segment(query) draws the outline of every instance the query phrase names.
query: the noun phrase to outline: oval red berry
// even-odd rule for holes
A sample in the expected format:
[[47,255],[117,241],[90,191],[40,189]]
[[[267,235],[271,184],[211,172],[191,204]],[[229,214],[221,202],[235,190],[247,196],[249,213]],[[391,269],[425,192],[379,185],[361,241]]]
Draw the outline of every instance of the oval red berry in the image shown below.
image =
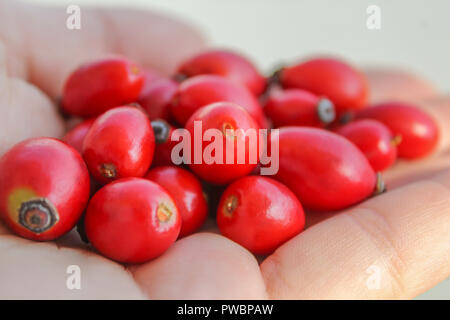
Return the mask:
[[80,155],[76,150],[59,140],[48,138],[34,138],[22,142],[16,145],[3,155],[0,161],[0,213],[3,221],[18,235],[35,240],[52,240],[58,238],[72,229],[80,217],[88,201],[90,188],[89,173]]
[[299,233],[303,230],[305,222],[304,212],[301,204],[294,194],[284,185],[272,179],[259,176],[248,176],[240,179],[232,183],[223,193],[217,211],[217,224],[222,234],[256,254],[269,254],[285,242]]
[[100,189],[89,202],[85,218],[85,228],[88,239],[99,252],[111,259],[124,263],[141,263],[157,257],[166,251],[177,239],[181,225],[181,220],[174,201],[170,195],[160,186],[146,179],[140,178],[124,178],[111,183]]

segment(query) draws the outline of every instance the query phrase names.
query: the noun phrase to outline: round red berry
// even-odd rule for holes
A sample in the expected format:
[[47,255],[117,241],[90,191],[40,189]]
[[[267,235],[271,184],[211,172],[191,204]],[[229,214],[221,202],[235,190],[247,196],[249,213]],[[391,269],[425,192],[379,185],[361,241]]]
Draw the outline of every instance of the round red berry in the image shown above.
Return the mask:
[[182,222],[179,236],[183,237],[193,233],[203,225],[207,217],[208,209],[201,183],[193,174],[186,170],[178,167],[168,166],[151,169],[146,176],[146,178],[156,183],[162,187],[171,195],[180,214]]
[[241,55],[230,51],[220,50],[211,50],[197,55],[187,60],[179,67],[178,72],[180,74],[189,77],[202,74],[213,74],[225,77],[238,84],[246,87],[255,95],[260,95],[264,90],[266,86],[266,80],[258,71],[250,61]]
[[111,108],[136,101],[143,85],[144,78],[138,67],[133,63],[123,58],[111,58],[86,64],[75,70],[68,78],[63,89],[62,106],[63,110],[71,115],[83,117],[89,117],[96,116]]
[[284,127],[271,134],[271,144],[278,143],[279,151],[279,169],[274,178],[283,183],[293,191],[304,206],[314,210],[339,210],[357,203],[365,199],[377,191],[381,192],[383,188],[381,181],[372,168],[366,158],[356,146],[345,138],[341,136],[322,129],[302,127]]
[[270,93],[265,105],[264,110],[267,115],[270,119],[275,127],[290,126],[304,126],[323,127],[335,120],[335,111],[333,103],[326,98],[320,97],[308,91],[300,89],[273,89]]
[[282,69],[279,76],[281,84],[286,88],[295,88],[307,90],[317,95],[326,97],[334,103],[337,113],[341,114],[346,111],[361,109],[366,106],[368,95],[368,85],[364,76],[358,71],[349,65],[339,60],[328,58],[312,59],[302,63]]
[[373,120],[368,119],[364,120],[357,120],[338,128],[335,132],[345,137],[357,146],[364,154],[375,171],[384,171],[393,165],[397,157],[397,150],[396,146],[398,142],[398,138],[393,137],[391,131],[384,125],[380,122]]
[[256,120],[260,127],[267,127],[266,120],[261,106],[255,96],[244,87],[242,87],[222,77],[214,75],[200,75],[188,79],[181,83],[171,103],[171,112],[175,120],[183,126],[193,113],[202,107],[215,102],[231,102],[241,106]]
[[34,138],[19,143],[2,156],[0,160],[0,213],[3,220],[15,233],[23,237],[35,240],[52,240],[58,238],[72,229],[84,210],[89,197],[89,174],[81,156],[76,150],[59,140],[48,138]]
[[[188,159],[190,168],[200,177],[208,182],[216,184],[226,184],[232,181],[249,174],[256,166],[259,160],[260,153],[258,148],[259,138],[258,126],[251,116],[242,108],[237,105],[226,102],[218,102],[206,106],[195,112],[187,122],[185,128],[189,131],[191,138],[191,157]],[[212,136],[205,136],[206,132]]]
[[62,140],[71,146],[75,149],[81,154],[82,152],[82,148],[84,140],[84,139],[95,120],[95,118],[91,118],[83,121],[66,133]]
[[248,176],[234,182],[226,189],[221,198],[217,212],[217,223],[221,233],[256,254],[269,254],[285,242],[301,232],[305,224],[304,212],[301,204],[294,194],[284,185],[272,179],[259,176]]
[[435,148],[439,139],[439,129],[435,120],[425,112],[412,105],[394,102],[387,102],[364,109],[357,113],[357,118],[368,118],[376,120],[386,125],[397,138],[399,142],[397,146],[398,156],[403,158],[412,159],[423,157],[431,153]]
[[172,197],[160,186],[146,179],[140,178],[124,178],[111,183],[100,189],[89,202],[85,217],[85,228],[87,236],[92,245],[101,253],[107,257],[123,263],[141,263],[157,257],[166,251],[177,239],[181,225],[181,219]]
[[83,145],[83,156],[90,171],[94,178],[103,184],[119,178],[128,177],[142,177],[148,170],[152,161],[155,145],[153,130],[147,117],[144,113],[137,108],[128,106],[123,106],[112,109],[99,116],[94,122],[86,136]]

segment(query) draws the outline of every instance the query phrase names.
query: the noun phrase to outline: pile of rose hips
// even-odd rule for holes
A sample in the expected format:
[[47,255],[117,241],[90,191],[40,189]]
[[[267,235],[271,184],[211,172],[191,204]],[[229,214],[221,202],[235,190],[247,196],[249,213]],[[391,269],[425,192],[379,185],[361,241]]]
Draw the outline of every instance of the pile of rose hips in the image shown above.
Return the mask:
[[[2,220],[18,235],[35,240],[52,240],[70,231],[79,221],[83,221],[82,233],[99,252],[112,259],[126,263],[140,263],[159,256],[179,238],[193,233],[202,227],[210,210],[216,213],[217,224],[222,234],[257,254],[268,254],[304,229],[305,221],[303,206],[310,211],[337,210],[344,209],[384,190],[380,172],[392,166],[397,157],[413,159],[429,155],[437,144],[439,132],[435,121],[420,109],[404,103],[390,102],[368,107],[368,85],[362,73],[343,62],[333,59],[313,59],[283,68],[268,78],[263,77],[247,59],[233,52],[213,50],[198,55],[184,62],[170,80],[150,71],[144,71],[125,58],[110,58],[85,65],[75,70],[66,81],[60,106],[65,114],[84,119],[60,140],[49,138],[36,138],[23,141],[4,154],[0,161],[0,208]],[[243,139],[232,133],[240,129],[282,128],[271,133],[269,143],[279,143],[279,171],[271,177],[258,175],[261,165],[247,161],[241,164],[197,163],[180,166],[173,165],[171,154],[176,143],[177,128],[183,127],[194,135],[194,121],[201,121],[203,131],[214,127],[223,133],[220,139],[232,141],[231,148],[224,151],[236,153],[237,140]],[[246,156],[258,146],[244,144]]]

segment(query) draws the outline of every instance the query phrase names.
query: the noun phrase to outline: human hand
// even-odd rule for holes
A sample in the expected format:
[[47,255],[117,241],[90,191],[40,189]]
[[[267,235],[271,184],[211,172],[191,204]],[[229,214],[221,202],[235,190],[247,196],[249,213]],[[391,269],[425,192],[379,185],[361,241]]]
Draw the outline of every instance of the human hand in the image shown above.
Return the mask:
[[[450,171],[446,170],[450,162],[450,99],[436,97],[423,100],[424,96],[431,96],[435,92],[420,81],[388,71],[372,73],[367,74],[372,81],[372,90],[377,99],[392,98],[411,99],[426,108],[439,121],[442,135],[439,150],[433,155],[421,161],[399,163],[384,175],[390,191],[340,213],[316,213],[307,215],[308,229],[286,243],[260,264],[255,257],[242,247],[215,233],[214,228],[179,240],[161,257],[141,265],[123,266],[102,257],[83,244],[73,232],[54,242],[39,243],[16,237],[0,224],[0,298],[44,298],[193,299],[338,298],[412,298],[450,275]],[[3,0],[0,6],[0,126],[4,129],[0,141],[0,154],[19,141],[32,136],[40,135],[61,137],[65,123],[59,116],[53,102],[61,91],[62,81],[72,69],[82,62],[114,52],[123,54],[147,66],[169,73],[179,60],[201,48],[204,40],[197,32],[179,22],[145,12],[83,9],[83,25],[81,31],[68,31],[64,24],[65,10],[36,8]],[[70,290],[66,287],[67,269],[72,264],[81,268],[81,290]],[[366,270],[375,265],[381,277],[379,290],[366,285],[370,275]],[[411,97],[411,93],[421,91],[420,96]]]

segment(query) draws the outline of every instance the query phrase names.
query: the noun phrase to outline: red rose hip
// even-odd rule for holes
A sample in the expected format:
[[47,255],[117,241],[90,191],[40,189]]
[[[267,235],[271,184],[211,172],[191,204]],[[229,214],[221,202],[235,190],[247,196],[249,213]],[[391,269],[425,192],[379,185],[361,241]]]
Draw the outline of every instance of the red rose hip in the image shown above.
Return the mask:
[[206,219],[208,211],[206,200],[203,191],[201,183],[193,174],[186,170],[178,167],[168,166],[151,169],[145,177],[161,186],[171,195],[180,214],[182,222],[179,236],[183,237],[193,233],[202,226]]
[[366,106],[368,95],[368,85],[364,76],[358,71],[349,65],[339,60],[328,58],[317,58],[292,66],[283,68],[279,76],[282,86],[286,88],[295,88],[307,90],[317,95],[326,97],[334,103],[338,116],[346,111],[357,110]]
[[234,103],[244,108],[256,121],[262,127],[267,127],[267,125],[262,108],[255,96],[244,87],[242,87],[222,77],[214,75],[199,75],[186,80],[181,83],[173,99],[170,107],[173,117],[179,124],[184,125],[193,113],[202,107],[215,102],[229,102]]
[[123,106],[112,109],[99,116],[95,121],[85,138],[83,145],[83,155],[90,172],[96,180],[102,183],[107,183],[119,178],[128,177],[142,177],[147,171],[152,161],[155,145],[153,130],[146,115],[136,107]]
[[264,110],[267,115],[271,120],[275,127],[290,126],[304,126],[323,127],[335,120],[335,111],[334,106],[330,100],[318,96],[305,90],[299,89],[273,89],[270,93],[265,105]]
[[398,156],[403,158],[412,159],[423,157],[431,153],[435,148],[439,139],[439,129],[435,120],[425,112],[409,104],[393,102],[388,102],[372,106],[357,113],[356,117],[360,119],[369,118],[381,122],[390,129],[393,134],[399,138],[399,142],[397,146]]
[[29,239],[42,241],[56,239],[72,229],[81,215],[87,203],[89,196],[89,174],[81,156],[76,150],[59,140],[48,138],[34,138],[19,143],[2,156],[0,160],[0,212],[2,219],[12,231],[21,236]]
[[238,84],[246,87],[255,95],[260,95],[264,90],[266,86],[265,78],[262,76],[251,62],[239,54],[230,51],[220,50],[211,50],[197,55],[184,62],[178,69],[178,74],[189,77],[202,74],[213,74],[225,77]]
[[397,138],[393,137],[391,131],[384,125],[380,122],[373,120],[367,119],[365,120],[357,120],[347,124],[337,129],[335,132],[345,137],[359,148],[364,154],[375,171],[383,171],[392,166],[397,158],[397,150],[396,146],[398,142]]
[[356,146],[345,138],[341,136],[322,129],[302,127],[285,127],[271,134],[271,144],[279,143],[279,169],[274,178],[284,184],[293,191],[304,206],[314,210],[337,210],[345,208],[364,200],[375,192],[384,191],[380,176],[376,174],[363,154]]
[[248,176],[234,182],[226,189],[221,198],[217,211],[217,223],[221,233],[256,254],[269,254],[285,242],[299,233],[303,230],[305,222],[304,212],[301,204],[294,194],[284,185],[272,179],[259,176]]
[[85,120],[77,125],[66,133],[62,140],[74,148],[81,154],[82,152],[82,147],[84,140],[84,139],[95,120],[95,118],[93,118]]
[[107,257],[123,263],[141,263],[157,257],[166,251],[178,237],[181,225],[181,219],[172,197],[160,186],[146,179],[140,178],[125,178],[113,182],[100,189],[89,202],[85,218],[85,228],[87,236],[92,245],[101,253]]
[[63,110],[71,115],[83,117],[89,117],[96,116],[111,108],[133,102],[138,98],[144,82],[144,77],[137,66],[133,63],[123,58],[111,58],[83,65],[72,73],[68,78],[63,89],[62,106]]
[[250,115],[244,109],[237,105],[225,102],[219,102],[205,106],[192,115],[188,121],[185,128],[189,131],[191,138],[191,156],[189,166],[197,175],[206,181],[215,184],[226,184],[232,181],[249,174],[256,166],[259,160],[259,127]]

